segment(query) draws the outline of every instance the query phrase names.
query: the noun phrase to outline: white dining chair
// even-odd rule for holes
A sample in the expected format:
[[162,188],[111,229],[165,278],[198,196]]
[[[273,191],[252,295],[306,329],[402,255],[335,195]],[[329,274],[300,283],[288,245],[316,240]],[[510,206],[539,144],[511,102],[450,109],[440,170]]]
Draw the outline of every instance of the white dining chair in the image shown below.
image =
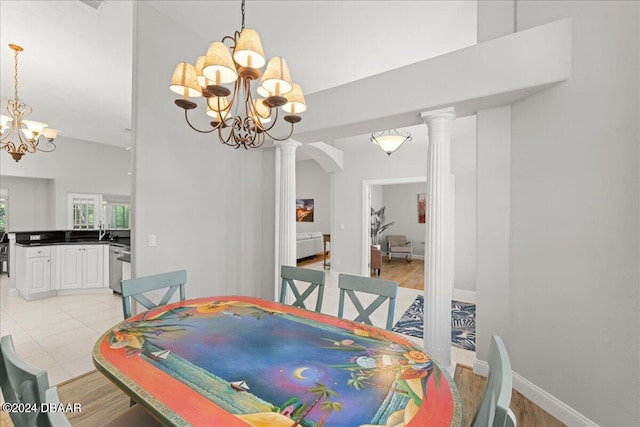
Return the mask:
[[[305,301],[313,292],[316,288],[318,289],[315,310],[318,314],[321,310],[323,300],[325,280],[325,275],[324,271],[314,270],[303,268],[282,265],[281,268],[281,276],[282,280],[281,285],[279,302],[285,304],[286,300],[287,289],[290,288],[295,298],[291,306],[306,309]],[[301,293],[299,288],[304,284],[299,282],[307,283],[306,289]]]
[[[373,325],[370,315],[386,301],[388,300],[388,305],[387,318],[385,327],[388,331],[392,329],[395,310],[395,303],[398,287],[398,283],[394,281],[352,275],[341,273],[338,279],[338,284],[340,291],[338,317],[343,317],[345,304],[345,295],[346,293],[359,314],[353,321],[364,323],[369,325]],[[377,298],[374,300],[365,308],[355,292],[377,295]]]
[[15,427],[31,427],[47,425],[46,415],[38,410],[45,399],[45,392],[49,385],[47,371],[27,363],[16,353],[11,335],[7,335],[0,338],[0,384],[5,402],[13,404],[21,404],[36,408],[36,411],[10,412],[10,417]]
[[505,345],[499,336],[493,335],[491,341],[488,357],[489,371],[485,388],[480,404],[472,421],[471,427],[516,427],[517,424],[515,416],[509,407],[512,393],[512,372],[510,362]]

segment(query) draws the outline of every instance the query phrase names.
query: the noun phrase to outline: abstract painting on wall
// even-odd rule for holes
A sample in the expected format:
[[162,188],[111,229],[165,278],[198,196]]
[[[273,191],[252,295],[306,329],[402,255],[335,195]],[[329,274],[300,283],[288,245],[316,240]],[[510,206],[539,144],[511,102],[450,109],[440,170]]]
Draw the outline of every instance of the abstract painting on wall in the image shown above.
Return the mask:
[[314,199],[296,199],[296,222],[314,222]]
[[426,193],[419,193],[418,196],[418,222],[421,223],[425,223],[426,221]]

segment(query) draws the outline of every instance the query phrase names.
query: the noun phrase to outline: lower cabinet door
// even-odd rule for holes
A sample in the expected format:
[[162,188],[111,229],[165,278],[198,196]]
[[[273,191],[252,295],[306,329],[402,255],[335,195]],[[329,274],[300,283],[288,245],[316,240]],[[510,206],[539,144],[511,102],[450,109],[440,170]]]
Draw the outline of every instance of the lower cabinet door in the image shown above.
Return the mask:
[[83,266],[83,288],[100,288],[104,286],[104,265],[103,261],[104,249],[104,245],[88,245],[83,247],[83,255],[84,259]]
[[60,289],[78,289],[82,288],[83,258],[83,247],[80,245],[69,245],[61,247],[61,263],[62,261],[60,276],[61,279],[60,284]]
[[47,256],[45,257],[39,257],[27,258],[27,278],[26,276],[27,289],[29,293],[35,293],[49,291],[51,288],[51,258]]

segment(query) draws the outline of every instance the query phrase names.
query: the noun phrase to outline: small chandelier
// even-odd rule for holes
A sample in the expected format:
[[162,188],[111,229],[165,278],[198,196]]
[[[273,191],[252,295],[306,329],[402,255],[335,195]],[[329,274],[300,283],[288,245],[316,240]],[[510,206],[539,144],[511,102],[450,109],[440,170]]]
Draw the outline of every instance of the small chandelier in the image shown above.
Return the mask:
[[[205,56],[198,57],[195,66],[184,61],[178,64],[172,77],[170,89],[184,97],[175,100],[175,104],[184,110],[186,123],[194,130],[201,133],[210,133],[216,131],[221,143],[237,148],[241,146],[246,149],[261,147],[266,137],[279,141],[288,139],[293,133],[294,124],[301,120],[299,114],[306,110],[306,104],[300,86],[292,82],[286,61],[281,57],[274,57],[269,60],[256,91],[259,96],[254,97],[251,90],[251,83],[261,77],[260,70],[266,62],[258,33],[254,29],[245,28],[245,1],[242,0],[242,27],[240,32],[236,31],[233,37],[225,36],[221,42],[212,42]],[[206,114],[212,118],[210,130],[198,130],[189,120],[188,111],[197,108],[198,104],[188,99],[203,96],[206,101]],[[286,114],[283,119],[291,125],[288,136],[278,138],[269,133],[278,121],[279,106]],[[232,91],[225,84],[233,85]]]
[[[0,149],[6,150],[17,163],[25,153],[30,153],[34,154],[38,151],[49,152],[54,151],[56,147],[53,141],[59,132],[58,130],[47,127],[47,124],[40,122],[28,120],[24,120],[24,117],[29,115],[33,112],[33,108],[19,99],[18,94],[18,53],[24,49],[16,44],[9,44],[9,47],[15,51],[15,67],[14,80],[15,94],[14,99],[2,100],[1,103],[3,111],[8,113],[8,116],[0,113]],[[39,138],[43,136],[43,141]],[[45,144],[40,145],[41,141]]]
[[372,133],[370,140],[390,156],[394,152],[400,148],[405,142],[413,140],[410,133],[405,136],[400,134],[397,130],[393,130],[388,130],[377,133]]

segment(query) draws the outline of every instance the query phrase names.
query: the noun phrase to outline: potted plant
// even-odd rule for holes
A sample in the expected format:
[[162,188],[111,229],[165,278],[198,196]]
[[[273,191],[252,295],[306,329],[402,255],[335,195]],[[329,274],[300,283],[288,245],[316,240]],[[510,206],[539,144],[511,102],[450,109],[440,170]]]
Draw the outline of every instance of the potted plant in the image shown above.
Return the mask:
[[375,210],[371,208],[371,243],[375,247],[380,248],[379,240],[379,236],[388,228],[394,224],[394,222],[384,224],[385,220],[385,206],[382,206],[379,210]]

